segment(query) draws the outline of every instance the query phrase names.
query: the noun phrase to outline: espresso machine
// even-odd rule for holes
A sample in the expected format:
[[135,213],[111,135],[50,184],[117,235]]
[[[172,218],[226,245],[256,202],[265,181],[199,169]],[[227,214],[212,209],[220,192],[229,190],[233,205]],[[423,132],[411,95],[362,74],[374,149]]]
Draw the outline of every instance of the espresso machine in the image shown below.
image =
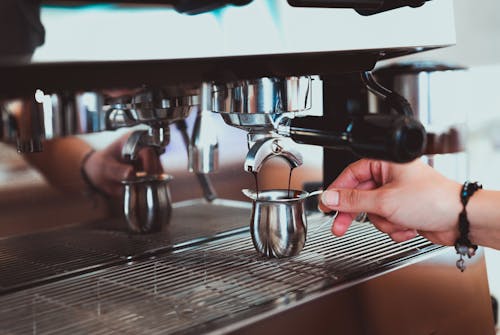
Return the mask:
[[[494,334],[494,329],[484,258],[480,249],[463,274],[456,270],[454,249],[433,244],[421,237],[397,244],[366,222],[356,222],[344,237],[336,238],[330,234],[331,217],[317,211],[309,212],[306,243],[300,254],[283,258],[264,257],[255,251],[249,228],[252,204],[220,197],[215,180],[225,166],[221,148],[228,129],[237,128],[245,132],[244,159],[237,165],[242,179],[260,173],[264,164],[278,157],[292,169],[300,168],[309,157],[305,145],[323,147],[323,187],[327,187],[350,162],[365,157],[405,163],[424,155],[429,137],[408,100],[371,73],[378,61],[454,44],[452,1],[395,0],[333,1],[290,0],[279,2],[261,0],[217,1],[147,1],[164,9],[169,20],[171,37],[185,42],[163,50],[155,44],[153,58],[141,54],[148,43],[130,36],[139,46],[131,60],[120,50],[113,50],[101,59],[79,60],[0,64],[2,113],[0,139],[16,144],[19,152],[43,151],[43,142],[65,136],[98,133],[134,127],[122,151],[122,159],[134,163],[141,148],[150,147],[160,156],[171,143],[171,132],[178,132],[187,153],[193,184],[202,189],[204,197],[172,204],[172,217],[161,231],[145,234],[115,228],[121,218],[112,218],[0,239],[0,332],[12,334],[78,333],[183,334],[327,333],[332,334]],[[370,112],[368,92],[385,108]],[[124,19],[113,6],[108,21]],[[128,8],[136,8],[132,1],[115,1]],[[313,100],[313,89],[320,87],[320,100]],[[223,127],[214,126],[214,116],[223,120]],[[438,28],[421,22],[440,22]]]

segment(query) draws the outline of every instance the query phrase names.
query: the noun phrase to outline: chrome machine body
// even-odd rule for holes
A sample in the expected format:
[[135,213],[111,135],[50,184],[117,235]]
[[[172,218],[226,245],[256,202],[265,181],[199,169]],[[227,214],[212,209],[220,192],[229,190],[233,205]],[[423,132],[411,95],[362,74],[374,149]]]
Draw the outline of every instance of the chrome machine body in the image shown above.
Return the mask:
[[[0,62],[1,141],[17,143],[19,152],[42,151],[43,141],[69,135],[107,131],[140,125],[147,127],[132,133],[122,152],[123,159],[134,161],[141,147],[153,147],[160,155],[170,143],[170,126],[178,128],[189,156],[188,170],[194,172],[206,198],[170,204],[169,189],[161,201],[169,204],[165,215],[171,223],[159,232],[135,235],[116,228],[124,222],[117,217],[44,232],[0,239],[0,307],[0,330],[10,334],[43,333],[222,333],[255,334],[259,333],[420,334],[441,333],[494,334],[483,251],[470,262],[465,274],[456,270],[453,249],[434,245],[421,237],[397,245],[366,222],[355,222],[345,238],[333,238],[329,232],[331,218],[319,213],[298,213],[287,214],[299,223],[302,252],[294,257],[268,258],[256,253],[249,228],[252,212],[250,203],[218,198],[208,175],[225,164],[218,161],[219,141],[226,131],[213,127],[211,117],[220,115],[226,124],[247,131],[248,152],[241,170],[257,174],[270,157],[281,156],[294,168],[303,164],[305,156],[296,143],[310,144],[324,147],[323,185],[328,185],[348,163],[362,156],[405,162],[423,154],[427,134],[406,100],[397,94],[396,88],[378,84],[370,72],[378,61],[455,43],[452,1],[397,1],[219,0],[209,1],[147,1],[160,7],[134,11],[134,6],[76,10],[47,8],[42,14],[48,34],[58,35],[35,53],[32,64]],[[387,113],[368,113],[368,90],[394,111]],[[91,26],[98,30],[91,49],[75,45]],[[56,18],[65,16],[72,25],[71,39],[60,32]],[[313,81],[322,82],[322,101],[312,100]],[[191,135],[187,129],[186,120],[191,112],[197,113]],[[258,215],[279,215],[270,206]],[[310,112],[319,105],[322,116]],[[110,40],[121,48],[109,47]]]

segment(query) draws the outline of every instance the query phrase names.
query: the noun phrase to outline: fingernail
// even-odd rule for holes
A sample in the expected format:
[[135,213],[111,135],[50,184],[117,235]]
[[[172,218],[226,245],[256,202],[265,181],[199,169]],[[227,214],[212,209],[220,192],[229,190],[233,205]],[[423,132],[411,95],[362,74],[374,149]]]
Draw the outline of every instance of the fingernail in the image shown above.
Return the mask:
[[337,206],[339,203],[339,192],[337,191],[329,190],[322,193],[321,200],[323,203],[324,204],[328,206]]

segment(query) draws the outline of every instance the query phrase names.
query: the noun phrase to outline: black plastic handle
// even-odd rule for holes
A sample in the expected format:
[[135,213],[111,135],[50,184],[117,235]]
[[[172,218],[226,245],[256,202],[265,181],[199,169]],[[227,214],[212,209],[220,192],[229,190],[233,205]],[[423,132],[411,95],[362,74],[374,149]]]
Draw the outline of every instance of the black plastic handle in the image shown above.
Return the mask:
[[298,143],[318,145],[328,148],[350,150],[358,156],[402,163],[411,161],[422,155],[425,147],[426,137],[425,129],[420,122],[410,117],[402,115],[378,114],[366,114],[353,118],[350,123],[345,126],[345,132],[333,132],[328,129],[328,125],[321,121],[322,117],[308,117],[292,119],[290,123],[290,135],[293,140]]
[[371,15],[405,6],[416,7],[422,6],[427,0],[288,0],[288,2],[291,6],[298,7],[347,8],[351,8],[356,10],[360,15]]

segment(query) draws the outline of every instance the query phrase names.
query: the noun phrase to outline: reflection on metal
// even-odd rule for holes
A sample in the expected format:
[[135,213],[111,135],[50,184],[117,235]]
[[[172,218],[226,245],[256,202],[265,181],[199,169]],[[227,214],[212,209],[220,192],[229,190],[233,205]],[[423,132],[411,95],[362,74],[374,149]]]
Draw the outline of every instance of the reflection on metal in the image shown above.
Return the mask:
[[[168,228],[159,233],[145,235],[139,234],[129,234],[126,221],[118,220],[105,220],[79,227],[72,227],[34,234],[0,239],[0,294],[64,277],[84,273],[107,266],[147,257],[155,253],[164,252],[183,246],[191,246],[212,239],[216,236],[227,235],[226,231],[236,230],[247,226],[251,213],[251,203],[217,199],[210,203],[197,198],[173,204],[171,223]],[[203,224],[199,223],[202,215]]]
[[[255,252],[247,232],[190,247],[142,261],[112,267],[102,271],[2,296],[0,300],[2,306],[10,306],[0,310],[0,328],[14,334],[37,332],[105,332],[159,333],[182,332],[198,333],[229,325],[236,327],[247,318],[278,309],[282,310],[293,306],[310,295],[337,287],[341,288],[407,263],[440,248],[419,237],[398,245],[368,224],[356,224],[345,237],[336,239],[332,237],[327,226],[308,238],[308,243],[299,256],[284,260],[270,260],[261,258]],[[319,219],[311,224],[321,224],[323,220]]]
[[298,113],[311,109],[312,85],[312,79],[309,75],[303,77],[271,78],[267,77],[251,80],[231,82],[224,85],[213,85],[213,91],[212,111],[219,113],[227,124],[244,130],[248,132],[247,138],[249,150],[245,162],[244,171],[257,173],[265,161],[272,157],[283,157],[293,168],[302,164],[302,157],[295,147],[295,143],[289,138],[278,136],[278,129],[281,124]]
[[277,120],[284,115],[305,111],[311,109],[311,98],[312,94],[311,89],[311,77],[307,76],[303,77],[289,77],[284,79],[274,78],[261,78],[252,80],[232,82],[225,85],[214,86],[213,111],[220,113],[226,123],[233,126],[252,132],[272,131],[276,126]]
[[168,145],[170,138],[170,130],[167,124],[166,126],[152,126],[147,130],[139,130],[135,131],[131,134],[122,148],[122,158],[128,162],[133,162],[139,160],[138,153],[144,148],[149,147],[154,149],[158,155],[163,154],[167,145]]
[[[378,70],[375,75],[386,85],[406,98],[411,104],[415,118],[419,119],[427,130],[427,143],[424,153],[428,155],[464,152],[466,138],[465,113],[455,109],[452,101],[443,101],[443,88],[448,90],[451,85],[456,85],[457,76],[464,72],[464,68],[436,62],[411,62],[407,63],[397,64]],[[387,107],[370,99],[372,111],[377,112],[383,111]],[[436,120],[439,118],[447,120],[443,123]],[[446,119],[445,115],[451,116]],[[454,99],[457,97],[448,97]]]
[[166,174],[158,175],[139,175],[121,182],[124,186],[123,199],[123,211],[130,231],[136,233],[150,233],[159,232],[165,229],[170,222],[172,212],[171,197],[168,183],[174,178]]
[[58,94],[46,95],[42,90],[37,90],[32,98],[28,97],[21,99],[7,101],[1,104],[2,131],[0,140],[12,143],[17,143],[19,152],[32,152],[41,151],[41,144],[43,140],[48,140],[64,136],[91,133],[106,130],[105,114],[102,109],[103,103],[103,98],[101,94],[94,92],[87,92],[75,94]]
[[[46,94],[41,90],[37,90],[32,97],[13,100],[0,101],[1,124],[0,141],[16,143],[20,152],[31,152],[40,151],[42,141],[65,136],[91,133],[144,124],[161,127],[161,124],[167,124],[187,117],[192,107],[200,104],[196,89],[177,87],[158,90],[126,90],[83,92],[64,92],[55,94]],[[168,94],[183,94],[188,94],[171,96]]]
[[[142,124],[154,125],[160,123],[171,123],[186,118],[189,114],[193,106],[199,105],[199,97],[197,92],[193,89],[187,89],[182,93],[183,89],[180,87],[176,89],[172,88],[156,89],[141,89],[126,91],[120,96],[120,91],[115,92],[115,96],[107,98],[105,109],[108,116],[108,129],[115,129],[121,127]],[[169,94],[183,94],[187,95],[175,96]]]
[[[217,130],[213,121],[211,113],[212,101],[212,83],[202,83],[200,97],[201,103],[197,115],[191,139],[189,143],[188,156],[188,167],[189,171],[199,174],[205,174],[213,172],[218,168],[218,161],[219,157],[218,146]],[[206,177],[203,177],[199,180],[206,180]]]
[[45,137],[44,120],[44,115],[43,106],[40,100],[40,93],[35,96],[29,97],[22,99],[8,101],[0,103],[1,123],[2,129],[0,133],[0,140],[6,142],[16,144],[18,152],[23,153],[42,152],[42,141]]
[[271,158],[278,157],[285,159],[292,169],[302,165],[303,161],[302,154],[296,149],[297,145],[292,139],[285,137],[276,137],[273,136],[269,137],[265,137],[255,142],[250,148],[245,159],[244,168],[245,171],[255,173],[259,172],[265,162]]
[[256,250],[265,257],[272,257],[279,258],[295,256],[299,254],[303,248],[306,241],[307,227],[307,219],[304,204],[306,198],[309,192],[285,189],[286,190],[268,190],[262,191],[257,194],[247,190],[243,190],[243,194],[253,199],[252,215],[250,225],[253,244]]

